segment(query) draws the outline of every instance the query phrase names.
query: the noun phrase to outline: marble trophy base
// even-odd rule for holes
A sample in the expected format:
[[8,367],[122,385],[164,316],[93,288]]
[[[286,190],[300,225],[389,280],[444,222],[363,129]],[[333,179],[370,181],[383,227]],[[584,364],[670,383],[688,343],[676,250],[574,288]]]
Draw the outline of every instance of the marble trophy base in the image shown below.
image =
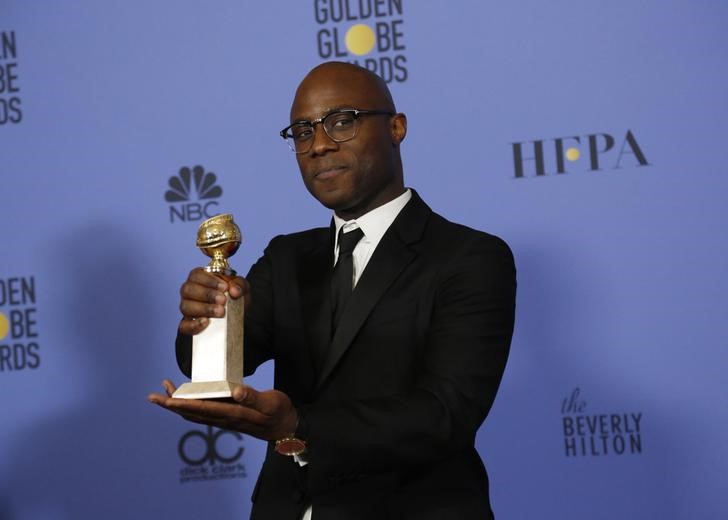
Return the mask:
[[208,327],[202,332],[193,337],[191,382],[185,383],[176,390],[172,397],[186,399],[207,399],[231,397],[234,388],[242,383],[243,377],[243,334],[244,304],[243,297],[236,300],[227,298],[225,318],[211,318]]

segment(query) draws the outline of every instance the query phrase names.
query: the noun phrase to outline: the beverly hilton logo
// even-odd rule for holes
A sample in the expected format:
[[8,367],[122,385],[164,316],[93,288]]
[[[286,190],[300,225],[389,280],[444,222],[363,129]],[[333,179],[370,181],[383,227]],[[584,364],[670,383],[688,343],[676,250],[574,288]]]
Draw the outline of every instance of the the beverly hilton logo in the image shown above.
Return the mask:
[[316,36],[316,40],[319,57],[324,60],[347,61],[364,67],[380,76],[387,82],[404,82],[408,79],[407,59],[404,53],[406,49],[404,39],[403,0],[314,0],[315,20],[319,27]]
[[164,196],[165,200],[170,203],[169,210],[170,222],[180,221],[184,222],[197,221],[208,218],[219,212],[215,209],[219,204],[217,200],[223,193],[222,188],[216,184],[217,178],[213,172],[206,172],[202,166],[198,165],[191,168],[182,166],[177,176],[170,177],[168,182],[169,187]]
[[593,414],[587,412],[587,402],[581,398],[581,389],[577,387],[568,396],[563,399],[561,407],[562,421],[562,431],[564,438],[564,452],[566,457],[581,457],[633,455],[638,455],[642,453],[642,422],[643,416],[642,412],[630,412]]

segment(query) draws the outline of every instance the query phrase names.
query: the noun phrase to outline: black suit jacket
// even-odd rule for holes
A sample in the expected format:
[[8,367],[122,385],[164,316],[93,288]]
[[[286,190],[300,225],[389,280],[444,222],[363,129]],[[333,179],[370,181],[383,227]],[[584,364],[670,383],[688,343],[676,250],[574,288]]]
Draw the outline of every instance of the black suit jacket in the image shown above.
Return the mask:
[[[515,268],[509,247],[497,237],[449,222],[436,214],[413,192],[412,198],[386,232],[362,274],[333,337],[331,329],[330,281],[333,262],[333,226],[274,238],[248,275],[253,303],[245,321],[245,373],[250,373],[265,360],[275,359],[275,387],[289,395],[302,417],[297,434],[308,441],[308,465],[303,467],[269,449],[254,492],[253,520],[298,520],[308,503],[313,504],[314,520],[383,519],[482,519],[491,517],[486,471],[474,447],[475,434],[490,409],[504,370],[513,329],[515,301]],[[184,372],[189,371],[189,338],[178,338],[176,355]],[[324,352],[323,362],[315,353]]]

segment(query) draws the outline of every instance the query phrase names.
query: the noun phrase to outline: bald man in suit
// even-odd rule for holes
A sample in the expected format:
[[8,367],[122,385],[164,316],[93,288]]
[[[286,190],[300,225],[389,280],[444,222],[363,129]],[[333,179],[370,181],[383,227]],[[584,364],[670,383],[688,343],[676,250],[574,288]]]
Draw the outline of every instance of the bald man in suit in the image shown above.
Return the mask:
[[[405,115],[397,112],[386,84],[373,73],[349,63],[327,62],[313,69],[299,85],[292,105],[290,124],[281,133],[294,150],[305,186],[312,195],[335,214],[329,226],[274,238],[246,277],[217,277],[197,269],[183,285],[177,355],[182,372],[189,373],[191,336],[205,329],[210,318],[224,315],[225,291],[233,298],[246,295],[245,366],[248,373],[268,359],[275,360],[275,389],[262,392],[241,384],[230,403],[172,399],[173,383],[165,381],[166,394],[151,394],[150,400],[191,420],[238,431],[269,441],[269,449],[253,495],[253,520],[433,519],[492,519],[486,470],[474,446],[475,435],[493,403],[504,370],[513,329],[516,287],[514,262],[508,246],[495,236],[452,223],[432,211],[414,190],[405,188],[400,148],[408,127]],[[343,278],[353,286],[340,296],[340,272],[348,265]]]

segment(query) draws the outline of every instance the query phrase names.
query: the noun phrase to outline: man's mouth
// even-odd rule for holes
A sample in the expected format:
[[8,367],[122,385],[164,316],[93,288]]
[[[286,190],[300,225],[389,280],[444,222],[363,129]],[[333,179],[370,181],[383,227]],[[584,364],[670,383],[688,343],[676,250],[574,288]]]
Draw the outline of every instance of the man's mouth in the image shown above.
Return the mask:
[[347,167],[342,165],[332,165],[318,168],[314,174],[314,178],[320,180],[326,180],[337,176],[343,172],[347,170]]

